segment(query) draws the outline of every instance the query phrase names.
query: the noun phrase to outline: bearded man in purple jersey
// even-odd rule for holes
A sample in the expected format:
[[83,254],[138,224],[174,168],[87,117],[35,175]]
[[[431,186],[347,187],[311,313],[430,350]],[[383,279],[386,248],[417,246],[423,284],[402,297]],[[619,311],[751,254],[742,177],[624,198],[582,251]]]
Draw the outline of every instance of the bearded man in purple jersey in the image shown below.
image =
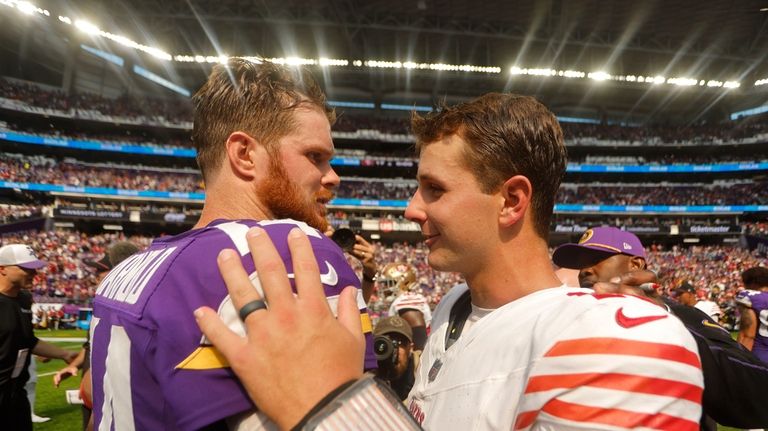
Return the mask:
[[[191,312],[201,306],[213,307],[232,330],[244,336],[245,328],[228,295],[215,261],[221,249],[236,249],[257,290],[261,290],[244,234],[252,227],[260,226],[275,243],[289,272],[293,272],[287,241],[288,232],[297,226],[311,239],[329,306],[334,311],[341,291],[349,284],[359,288],[361,283],[347,263],[341,249],[324,235],[326,207],[340,181],[330,164],[334,151],[330,128],[335,116],[318,85],[305,70],[281,67],[270,63],[255,64],[243,59],[231,59],[227,65],[216,66],[205,85],[194,95],[195,114],[192,138],[197,151],[197,160],[206,184],[206,198],[201,217],[193,230],[176,236],[155,240],[148,249],[133,256],[114,268],[97,289],[92,326],[92,359],[95,425],[96,429],[133,430],[261,429],[275,426],[256,410],[222,354],[201,334]],[[365,363],[358,364],[361,369],[375,367],[376,361],[371,348],[371,323],[361,294],[357,294],[361,323],[368,340]]]

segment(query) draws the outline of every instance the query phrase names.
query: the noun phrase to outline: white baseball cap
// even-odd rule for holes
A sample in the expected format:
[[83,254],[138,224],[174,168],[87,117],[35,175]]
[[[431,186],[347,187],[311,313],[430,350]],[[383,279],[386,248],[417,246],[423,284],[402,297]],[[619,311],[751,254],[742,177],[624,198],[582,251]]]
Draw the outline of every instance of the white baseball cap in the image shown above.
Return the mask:
[[39,260],[30,246],[21,244],[10,244],[0,248],[0,266],[17,266],[28,269],[39,269],[46,266],[46,262]]

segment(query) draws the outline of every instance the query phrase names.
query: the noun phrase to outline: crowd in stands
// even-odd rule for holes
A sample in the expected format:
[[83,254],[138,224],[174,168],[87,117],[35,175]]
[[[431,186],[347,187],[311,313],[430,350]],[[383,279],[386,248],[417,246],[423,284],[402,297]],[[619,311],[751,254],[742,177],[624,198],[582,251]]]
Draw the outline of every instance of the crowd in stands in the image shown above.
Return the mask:
[[717,143],[721,143],[753,137],[766,133],[766,124],[755,122],[748,123],[724,122],[725,123],[681,126],[677,125],[672,126],[656,125],[650,127],[644,126],[572,123],[562,123],[565,138],[576,144],[586,144],[593,140],[620,142],[634,142],[638,144],[656,144]]
[[133,211],[138,211],[144,213],[161,213],[159,214],[174,213],[185,214],[189,216],[199,216],[202,209],[202,204],[181,204],[175,205],[156,202],[98,200],[94,199],[79,200],[57,197],[53,203],[57,207],[77,208],[81,209],[115,211],[122,211],[126,212]]
[[[106,233],[94,235],[68,230],[30,231],[2,236],[0,240],[3,244],[20,242],[31,245],[48,264],[45,268],[39,271],[34,280],[33,291],[36,303],[72,303],[80,305],[88,305],[96,287],[94,273],[83,264],[84,259],[99,259],[110,244],[120,240],[130,240],[142,248],[149,245],[151,238],[143,236],[126,237],[121,234]],[[664,292],[669,292],[684,281],[689,281],[698,289],[701,297],[706,297],[716,301],[724,312],[725,323],[733,324],[735,308],[733,298],[736,292],[743,288],[740,277],[741,272],[750,267],[768,264],[768,257],[736,246],[716,245],[683,247],[675,246],[668,248],[653,244],[648,249],[648,264],[659,276]],[[431,305],[435,306],[453,285],[462,282],[460,274],[433,271],[427,263],[428,248],[421,242],[412,244],[401,242],[390,244],[374,242],[376,260],[380,267],[393,262],[407,262],[415,267],[418,277],[417,292],[426,296]],[[375,319],[386,314],[389,304],[375,292],[368,305]],[[350,256],[349,261],[359,273],[362,269],[359,262]]]
[[410,199],[413,195],[416,189],[416,184],[414,181],[392,180],[368,180],[361,178],[343,178],[336,192],[338,197],[346,197],[362,199],[383,199],[406,200]]
[[192,113],[192,107],[188,100],[169,100],[146,97],[134,97],[128,94],[115,98],[110,98],[90,93],[78,93],[66,94],[62,91],[46,90],[36,85],[10,81],[6,79],[0,79],[0,97],[23,102],[36,107],[52,109],[68,112],[72,110],[97,111],[105,115],[120,117],[142,117],[163,119],[168,122],[177,123],[184,121],[191,121]]
[[768,238],[768,223],[764,222],[756,222],[754,223],[743,223],[744,229],[745,234]]
[[[203,192],[204,188],[202,177],[197,171],[108,164],[88,164],[72,159],[59,160],[42,156],[25,156],[4,152],[0,157],[0,180],[18,182],[78,186],[104,187],[128,190],[147,190],[177,192]],[[768,204],[767,185],[759,181],[724,184],[699,184],[660,186],[656,184],[635,185],[627,184],[564,184],[557,196],[556,203],[630,205],[727,205]],[[391,179],[368,179],[356,177],[345,177],[337,191],[338,198],[407,200],[415,192],[417,183],[413,180]]]
[[[608,145],[618,143],[644,145],[674,144],[721,143],[733,142],[748,138],[760,137],[768,132],[768,124],[757,121],[746,122],[726,122],[718,124],[702,124],[682,126],[662,125],[637,125],[562,123],[566,141],[573,145],[596,144]],[[104,115],[133,118],[140,117],[157,119],[173,123],[190,122],[192,118],[192,107],[188,100],[163,100],[143,96],[139,97],[127,94],[116,98],[111,98],[88,93],[65,94],[60,91],[52,90],[30,83],[0,78],[0,97],[23,102],[31,106],[66,111],[78,110],[85,111],[96,111]],[[405,115],[399,118],[365,115],[343,115],[339,115],[333,130],[341,132],[364,130],[374,130],[387,134],[397,135],[408,134],[410,129],[410,119]]]
[[650,165],[654,166],[665,165],[679,165],[683,164],[704,165],[731,163],[748,163],[765,162],[767,159],[753,154],[747,155],[734,155],[730,154],[725,156],[705,155],[675,154],[669,153],[667,154],[650,154],[643,156],[623,156],[601,155],[588,155],[581,157],[569,156],[569,163],[575,164],[598,165]]
[[[6,123],[4,127],[0,126],[0,130],[27,134],[47,138],[87,141],[120,145],[138,145],[150,147],[172,149],[189,148],[193,147],[190,136],[178,136],[165,134],[160,136],[146,130],[125,129],[121,131],[117,129],[111,133],[95,132],[85,132],[74,130],[62,130],[57,128],[43,129],[29,126],[25,127]],[[569,163],[576,164],[599,165],[672,165],[688,164],[707,165],[717,163],[746,163],[765,162],[766,158],[756,154],[744,155],[699,155],[667,153],[663,154],[653,154],[643,155],[596,155],[570,156]],[[369,159],[374,160],[379,159],[407,161],[415,162],[416,158],[412,146],[391,146],[385,150],[341,148],[336,148],[336,157],[355,158],[363,160]]]
[[757,252],[752,252],[735,246],[713,246],[694,246],[686,248],[674,247],[667,249],[657,246],[652,246],[649,250],[647,261],[650,269],[656,271],[665,291],[669,292],[684,281],[688,281],[696,287],[699,298],[707,298],[717,303],[723,311],[722,322],[732,329],[736,321],[736,306],[734,300],[735,294],[743,288],[741,273],[746,269],[757,266],[768,266],[768,257]]
[[127,238],[120,234],[105,233],[96,235],[90,235],[82,232],[59,230],[50,231],[29,231],[4,235],[0,238],[2,244],[19,243],[30,245],[48,265],[36,274],[33,284],[33,296],[36,302],[52,303],[51,302],[87,304],[95,290],[95,274],[84,265],[83,259],[100,259],[112,243],[123,240],[128,240],[143,248],[149,245],[151,238],[138,236]]
[[22,205],[0,204],[0,224],[5,224],[38,216],[42,216],[43,209],[43,205]]
[[620,185],[609,185],[597,186],[589,184],[570,187],[560,187],[556,201],[557,203],[627,205],[759,205],[768,203],[767,185],[761,182],[748,182],[739,184],[719,185],[659,186],[659,184],[644,186]]
[[137,166],[122,166],[111,164],[96,165],[88,164],[71,159],[59,160],[42,156],[24,156],[16,154],[4,153],[0,155],[0,180],[7,181],[90,187],[104,187],[128,190],[148,190],[178,192],[203,192],[203,184],[201,175],[195,171],[167,170]]

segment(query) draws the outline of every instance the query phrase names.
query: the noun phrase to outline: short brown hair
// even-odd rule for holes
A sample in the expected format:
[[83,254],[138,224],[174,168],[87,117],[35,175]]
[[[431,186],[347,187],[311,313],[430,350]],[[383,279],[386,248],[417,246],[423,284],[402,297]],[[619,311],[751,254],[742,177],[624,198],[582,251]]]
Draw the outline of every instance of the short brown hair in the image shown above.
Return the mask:
[[533,188],[532,204],[535,228],[541,238],[548,238],[550,223],[557,192],[566,169],[567,155],[561,128],[555,116],[542,104],[531,97],[509,94],[489,93],[474,100],[451,107],[444,107],[424,117],[414,113],[412,117],[412,128],[417,140],[416,149],[418,154],[425,145],[455,134],[462,138],[467,144],[464,150],[464,160],[485,193],[492,193],[498,190],[506,180],[515,175],[522,175],[528,178]]
[[214,67],[207,81],[192,98],[194,106],[194,122],[192,140],[197,152],[197,162],[205,178],[220,166],[224,158],[223,146],[230,134],[236,131],[244,131],[272,150],[277,140],[286,135],[296,126],[292,111],[304,104],[321,109],[332,124],[335,119],[334,111],[326,104],[325,95],[310,73],[305,68],[289,68],[266,62],[258,64],[242,58],[231,58],[226,65],[218,65]]
[[741,275],[744,285],[747,286],[753,285],[761,287],[768,287],[768,267],[753,267],[743,271]]

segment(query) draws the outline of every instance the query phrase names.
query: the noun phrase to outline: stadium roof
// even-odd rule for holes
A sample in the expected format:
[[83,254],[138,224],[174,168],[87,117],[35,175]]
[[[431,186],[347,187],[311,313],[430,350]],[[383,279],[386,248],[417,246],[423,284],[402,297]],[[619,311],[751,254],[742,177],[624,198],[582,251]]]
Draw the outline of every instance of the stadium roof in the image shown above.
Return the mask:
[[[331,91],[341,99],[358,100],[368,98],[383,102],[427,103],[445,96],[456,100],[489,91],[511,91],[536,95],[555,109],[574,115],[609,116],[630,113],[627,118],[636,117],[690,121],[710,117],[722,118],[731,111],[763,104],[768,86],[754,87],[754,81],[768,77],[768,11],[768,0],[669,0],[641,1],[611,0],[487,1],[445,0],[266,0],[256,1],[234,0],[100,0],[42,0],[35,3],[50,8],[52,13],[86,18],[104,29],[175,54],[206,55],[255,55],[267,57],[333,58],[355,60],[405,61],[501,67],[501,74],[449,72],[339,69],[323,76]],[[740,89],[652,86],[631,82],[594,82],[509,74],[510,67],[607,72],[612,75],[690,77],[699,80],[740,81]],[[191,88],[202,79],[206,70],[195,63],[176,67],[194,71],[182,77]]]

